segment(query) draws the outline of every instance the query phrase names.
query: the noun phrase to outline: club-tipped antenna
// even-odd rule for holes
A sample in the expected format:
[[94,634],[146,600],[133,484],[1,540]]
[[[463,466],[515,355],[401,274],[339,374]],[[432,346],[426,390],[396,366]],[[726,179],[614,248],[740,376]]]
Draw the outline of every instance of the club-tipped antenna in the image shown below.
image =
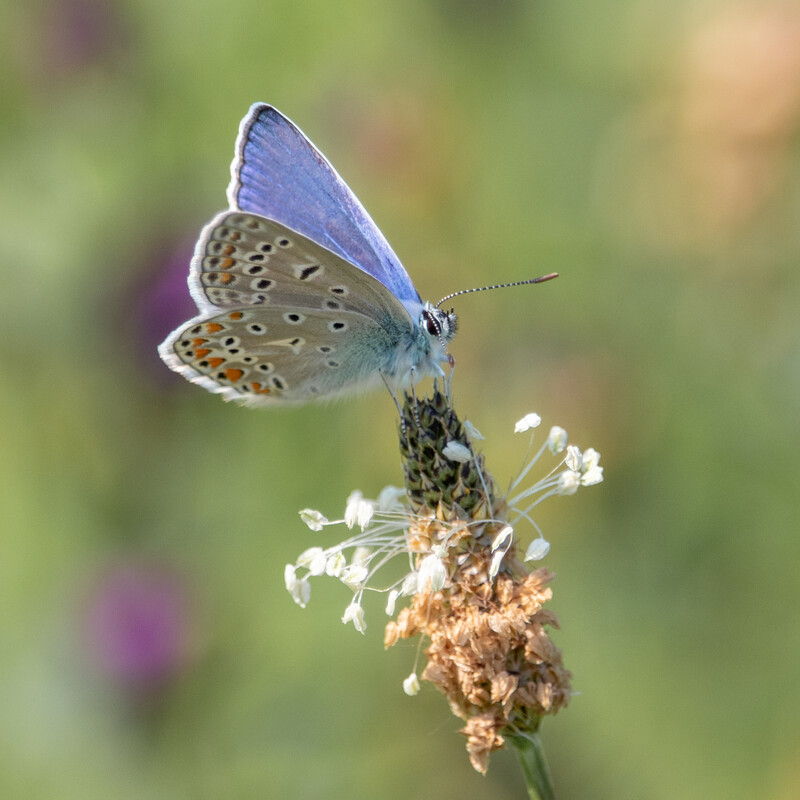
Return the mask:
[[465,294],[489,290],[541,283],[552,279],[558,277],[558,273],[551,273],[546,275],[521,281],[507,283],[474,288],[461,290],[450,294],[444,297],[435,304],[437,308],[443,303],[457,296]]

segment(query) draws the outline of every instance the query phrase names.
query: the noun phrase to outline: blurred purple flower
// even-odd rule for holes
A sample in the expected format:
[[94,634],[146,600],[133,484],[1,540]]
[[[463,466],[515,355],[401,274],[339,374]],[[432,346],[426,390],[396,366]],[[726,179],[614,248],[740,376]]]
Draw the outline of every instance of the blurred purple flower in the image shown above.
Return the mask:
[[126,45],[129,39],[129,28],[124,17],[121,4],[100,0],[46,0],[29,8],[30,16],[22,21],[16,44],[17,55],[22,69],[47,88],[52,86],[54,80],[74,75],[98,63],[106,65],[113,61],[118,61],[127,50]]
[[145,368],[153,379],[160,384],[177,384],[184,382],[162,363],[157,352],[157,347],[171,331],[197,314],[197,308],[191,297],[187,283],[190,263],[194,248],[194,237],[175,242],[155,246],[146,260],[147,268],[136,275],[134,285],[125,288],[123,297],[117,305],[122,320],[127,320],[133,329],[128,340],[135,343],[136,352],[132,354]]
[[157,691],[172,682],[187,666],[191,656],[192,622],[191,604],[186,584],[179,575],[164,565],[143,561],[131,560],[108,568],[91,591],[85,611],[85,630],[88,655],[93,666],[117,685],[136,694]]

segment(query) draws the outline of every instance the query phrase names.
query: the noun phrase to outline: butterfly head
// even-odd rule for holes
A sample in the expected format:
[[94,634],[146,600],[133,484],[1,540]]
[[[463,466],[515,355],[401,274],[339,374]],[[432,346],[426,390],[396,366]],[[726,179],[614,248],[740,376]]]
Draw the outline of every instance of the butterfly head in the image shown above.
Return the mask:
[[451,360],[447,351],[447,345],[454,337],[457,331],[457,320],[454,310],[445,311],[430,303],[425,303],[420,314],[419,325],[420,337],[425,351],[432,354],[433,359],[437,361]]

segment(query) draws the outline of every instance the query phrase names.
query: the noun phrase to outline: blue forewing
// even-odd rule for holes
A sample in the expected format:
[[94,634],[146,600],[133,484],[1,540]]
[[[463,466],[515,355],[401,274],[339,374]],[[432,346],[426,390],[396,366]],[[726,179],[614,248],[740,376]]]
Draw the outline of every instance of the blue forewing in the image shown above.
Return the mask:
[[361,204],[327,160],[294,124],[271,106],[256,102],[242,121],[236,145],[236,155],[231,167],[232,178],[228,190],[228,199],[232,208],[259,214],[284,225],[320,244],[374,277],[390,290],[408,308],[416,310],[420,303],[419,295],[400,261]]

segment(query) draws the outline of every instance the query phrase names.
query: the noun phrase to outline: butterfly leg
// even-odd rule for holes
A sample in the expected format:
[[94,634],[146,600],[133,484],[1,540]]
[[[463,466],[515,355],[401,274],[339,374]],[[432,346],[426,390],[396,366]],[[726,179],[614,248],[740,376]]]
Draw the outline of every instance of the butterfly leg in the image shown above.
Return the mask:
[[401,428],[404,436],[407,434],[406,424],[401,405],[396,392],[394,391],[385,374],[381,371],[380,375],[396,406],[400,419]]
[[413,408],[415,423],[418,430],[421,426],[420,423],[418,403],[416,392],[416,380],[417,372],[416,367],[412,365],[410,372],[411,381],[410,392],[413,399]]
[[451,406],[452,390],[452,382],[455,366],[455,358],[450,354],[448,354],[449,371],[444,375],[443,380],[445,395],[448,405]]

